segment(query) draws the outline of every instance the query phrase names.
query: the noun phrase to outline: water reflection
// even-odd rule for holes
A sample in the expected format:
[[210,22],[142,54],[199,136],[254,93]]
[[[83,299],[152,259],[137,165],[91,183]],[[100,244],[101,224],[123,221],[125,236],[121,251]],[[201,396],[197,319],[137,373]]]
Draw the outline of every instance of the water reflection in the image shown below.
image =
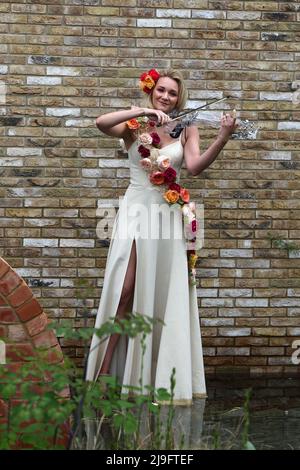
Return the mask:
[[213,428],[219,430],[221,445],[226,448],[239,448],[241,444],[241,431],[243,424],[245,393],[247,389],[251,389],[251,397],[249,405],[250,416],[249,439],[254,445],[256,449],[300,449],[300,377],[280,377],[256,377],[252,378],[234,377],[225,377],[209,380],[207,405],[205,410],[202,437],[203,441],[208,440]]
[[[204,417],[205,407],[207,399],[203,398],[199,399],[195,399],[192,406],[174,406],[174,414],[172,430],[174,441],[174,447],[180,449],[197,448],[200,444],[202,440]],[[166,428],[167,424],[168,406],[162,406],[161,415],[164,428]]]
[[251,396],[249,404],[250,424],[248,438],[254,445],[256,449],[300,449],[300,378],[296,377],[231,377],[208,378],[208,399],[194,400],[193,407],[175,407],[174,430],[175,446],[187,449],[211,449],[215,448],[230,449],[242,449],[242,434],[244,426],[244,407],[246,390],[251,389]]

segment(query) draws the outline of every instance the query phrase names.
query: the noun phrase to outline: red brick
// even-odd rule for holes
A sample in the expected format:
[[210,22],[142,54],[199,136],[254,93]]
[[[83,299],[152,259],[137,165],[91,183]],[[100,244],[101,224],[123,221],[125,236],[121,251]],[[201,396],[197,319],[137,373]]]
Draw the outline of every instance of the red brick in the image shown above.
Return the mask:
[[50,363],[54,364],[59,363],[63,361],[63,355],[61,349],[59,345],[56,345],[56,346],[52,348],[47,351],[47,361]]
[[0,259],[0,279],[4,276],[6,272],[10,270],[10,266],[1,258]]
[[[0,376],[0,381],[4,383],[6,376],[7,378],[7,373],[12,373],[17,374],[21,373],[22,366],[23,368],[24,366],[24,362],[19,362],[17,363],[13,363],[7,364],[3,367],[4,371],[4,375]],[[26,381],[31,382],[35,382],[40,380],[40,378],[36,376],[29,374],[27,375],[26,376]],[[30,370],[32,370],[31,366],[30,365]]]
[[19,342],[23,342],[27,340],[28,340],[28,336],[27,332],[22,324],[19,324],[15,325],[9,325],[8,328],[8,337],[9,341]]
[[23,364],[23,362],[15,362],[17,363],[13,363],[5,364],[5,371],[14,373],[18,373]]
[[7,327],[2,325],[0,325],[0,338],[6,338],[7,336]]
[[31,298],[31,300],[25,304],[20,307],[17,308],[16,311],[21,321],[27,321],[35,317],[41,313],[42,312],[42,308],[38,301],[34,298]]
[[36,354],[32,345],[28,343],[19,343],[15,344],[7,344],[6,347],[6,355],[7,361],[23,362],[27,360],[31,357],[36,356]]
[[0,306],[7,305],[7,302],[5,298],[0,294]]
[[0,279],[0,293],[5,296],[9,295],[19,284],[21,284],[22,280],[19,275],[12,270],[9,270],[5,275],[4,277]]
[[37,335],[32,337],[32,341],[35,347],[38,348],[49,348],[57,344],[59,342],[58,341],[53,331],[48,330],[50,331],[45,331]]
[[26,327],[30,336],[32,336],[36,335],[40,333],[45,329],[49,322],[47,315],[44,313],[42,313],[26,323]]
[[13,309],[9,307],[0,307],[0,323],[14,323],[18,322],[18,318]]
[[32,293],[28,286],[27,286],[25,282],[23,282],[14,292],[7,297],[7,299],[11,305],[16,307],[22,305],[32,297]]
[[63,398],[69,398],[70,396],[70,391],[69,387],[65,387],[65,388],[58,392],[58,395]]

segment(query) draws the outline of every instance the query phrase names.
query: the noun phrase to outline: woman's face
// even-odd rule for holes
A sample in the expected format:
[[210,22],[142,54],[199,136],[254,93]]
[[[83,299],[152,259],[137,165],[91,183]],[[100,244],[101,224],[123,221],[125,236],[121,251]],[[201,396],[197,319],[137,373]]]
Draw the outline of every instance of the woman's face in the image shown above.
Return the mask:
[[176,81],[168,77],[160,77],[157,82],[153,91],[152,96],[152,104],[154,108],[162,111],[167,114],[173,110],[176,106],[178,99],[178,85]]

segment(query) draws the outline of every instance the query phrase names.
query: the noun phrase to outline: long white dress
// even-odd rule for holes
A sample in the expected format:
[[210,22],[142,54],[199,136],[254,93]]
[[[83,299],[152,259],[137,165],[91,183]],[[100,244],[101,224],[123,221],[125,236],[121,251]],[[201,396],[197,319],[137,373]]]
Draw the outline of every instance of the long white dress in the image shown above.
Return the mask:
[[[134,141],[128,152],[130,167],[130,184],[121,203],[115,220],[108,254],[103,287],[95,328],[99,328],[105,321],[116,315],[133,241],[135,239],[137,259],[133,301],[128,310],[157,319],[162,319],[164,323],[155,322],[152,333],[146,336],[146,350],[143,360],[143,385],[151,385],[157,388],[163,387],[170,390],[170,377],[174,366],[176,370],[174,404],[191,405],[193,397],[205,397],[206,392],[196,287],[189,285],[186,247],[182,229],[182,213],[178,204],[169,205],[163,198],[161,189],[150,182],[146,171],[141,167],[137,141]],[[121,336],[112,358],[110,373],[117,376],[125,391],[127,385],[140,386],[142,350],[140,336],[133,339]],[[108,339],[99,346],[99,338],[93,335],[88,362],[86,379],[92,381],[97,379],[108,344]],[[183,146],[180,138],[158,150],[161,154],[170,158],[171,165],[177,172],[177,183],[179,180],[180,170],[183,160]]]

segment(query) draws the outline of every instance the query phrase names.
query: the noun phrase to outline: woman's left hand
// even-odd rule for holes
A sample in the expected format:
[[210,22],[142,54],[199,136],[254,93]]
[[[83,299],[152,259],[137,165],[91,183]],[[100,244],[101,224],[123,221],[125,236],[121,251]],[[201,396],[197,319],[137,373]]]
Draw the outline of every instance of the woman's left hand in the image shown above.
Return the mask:
[[221,127],[219,131],[218,138],[219,138],[225,141],[228,141],[230,137],[234,132],[238,126],[238,124],[236,124],[236,113],[234,109],[233,114],[234,115],[232,115],[228,113],[223,113],[223,115],[221,119]]

